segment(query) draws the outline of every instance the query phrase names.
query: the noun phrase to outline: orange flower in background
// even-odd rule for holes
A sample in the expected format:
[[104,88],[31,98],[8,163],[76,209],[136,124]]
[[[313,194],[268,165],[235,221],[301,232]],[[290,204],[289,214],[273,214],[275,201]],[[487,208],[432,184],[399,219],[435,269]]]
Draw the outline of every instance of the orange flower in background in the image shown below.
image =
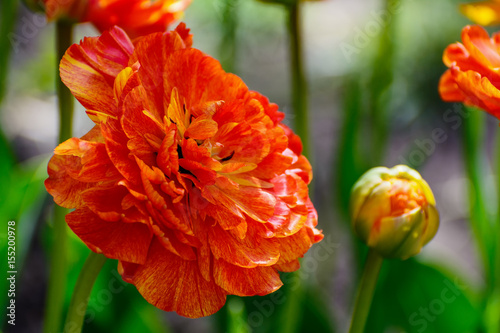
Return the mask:
[[106,30],[115,25],[122,27],[132,39],[133,38],[155,32],[164,32],[171,23],[181,18],[184,10],[189,6],[191,0],[93,0],[89,0],[89,5],[88,10],[84,20],[92,22],[101,32]]
[[83,19],[88,7],[88,0],[42,0],[47,20],[51,21],[61,19],[69,19],[74,20],[79,22],[83,22]]
[[60,65],[62,80],[86,109],[89,116],[97,125],[85,136],[68,140],[57,147],[48,167],[49,177],[44,184],[58,205],[76,209],[65,218],[71,229],[94,251],[119,260],[119,270],[125,281],[134,284],[145,299],[159,308],[193,318],[210,315],[222,307],[228,294],[245,296],[269,294],[282,286],[278,271],[290,272],[299,269],[299,258],[324,237],[316,228],[317,214],[308,196],[308,186],[312,177],[311,165],[301,153],[301,140],[281,122],[284,115],[261,94],[249,90],[237,76],[224,72],[216,60],[191,47],[192,36],[182,23],[174,31],[149,35],[138,39],[132,44],[124,32],[116,27],[97,38],[87,38],[69,48]]
[[460,5],[460,9],[463,14],[472,21],[478,24],[483,25],[494,25],[500,23],[500,0],[495,0],[491,1],[486,1],[474,2]]
[[191,0],[78,0],[44,0],[47,18],[52,20],[66,17],[81,22],[90,22],[96,26],[101,32],[117,25],[124,29],[131,38],[133,38],[155,32],[164,32],[170,24],[176,20],[180,19],[185,9],[189,6]]
[[495,34],[491,39],[485,30],[479,26],[466,26],[462,31],[462,39],[463,43],[457,43],[449,45],[446,49],[443,56],[443,61],[449,68],[442,76],[439,83],[439,92],[443,100],[450,102],[461,102],[471,106],[476,106],[485,110],[500,119],[500,74],[498,70],[500,66],[500,34]]

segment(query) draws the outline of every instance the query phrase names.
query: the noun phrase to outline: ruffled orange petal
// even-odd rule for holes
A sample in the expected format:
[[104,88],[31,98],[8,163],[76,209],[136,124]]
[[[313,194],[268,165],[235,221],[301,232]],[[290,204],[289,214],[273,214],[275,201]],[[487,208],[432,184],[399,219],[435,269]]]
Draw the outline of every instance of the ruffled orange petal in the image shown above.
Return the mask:
[[65,217],[68,225],[83,242],[93,251],[99,253],[103,253],[106,257],[141,264],[145,263],[149,245],[152,239],[152,234],[147,225],[140,223],[108,222],[101,219],[87,208],[79,208]]
[[95,185],[94,183],[85,183],[77,180],[69,176],[66,169],[77,169],[81,164],[75,159],[69,159],[64,156],[54,155],[50,160],[48,166],[48,177],[44,182],[47,192],[51,194],[58,205],[68,208],[77,208],[83,206],[84,202],[82,198],[81,193]]
[[162,247],[158,241],[153,241],[150,248],[146,262],[142,265],[135,268],[133,272],[128,271],[128,274],[134,274],[128,281],[132,281],[144,298],[153,305],[165,311],[174,311],[183,316],[194,318],[211,315],[220,309],[225,303],[226,295],[224,291],[212,281],[206,281],[200,273],[197,262],[184,260]]
[[465,97],[464,102],[469,105],[473,105],[489,111],[491,113],[496,117],[500,117],[500,91],[494,86],[491,83],[487,78],[483,77],[478,73],[470,71],[466,72],[462,72],[456,67],[451,67],[451,73],[457,85],[460,89]]
[[441,76],[438,88],[440,96],[444,101],[449,102],[463,102],[465,99],[465,97],[455,81],[455,80],[451,73],[450,68]]
[[252,268],[258,266],[268,266],[272,265],[278,261],[280,255],[278,242],[274,239],[268,239],[260,237],[250,226],[247,232],[245,238],[241,239],[229,232],[224,230],[217,225],[210,228],[208,238],[211,250],[215,258],[222,258],[228,262],[241,267]]
[[214,259],[214,277],[217,284],[230,294],[241,296],[245,296],[266,295],[275,291],[283,285],[275,268],[258,266],[254,268],[244,268],[237,266],[231,264],[222,259]]
[[134,198],[124,186],[118,186],[114,185],[109,187],[99,187],[97,186],[89,189],[82,193],[83,200],[88,208],[102,219],[110,222],[120,221],[130,223],[139,222],[148,224],[149,218],[137,206],[139,201]]
[[248,187],[239,187],[227,179],[228,178],[218,177],[214,186],[206,186],[202,192],[205,198],[211,202],[216,202],[221,205],[232,211],[235,215],[240,216],[242,212],[255,220],[264,222],[272,216],[276,202],[276,198],[269,193],[258,188]]
[[75,44],[68,49],[60,64],[60,71],[61,79],[83,106],[88,109],[100,111],[107,114],[112,114],[116,113],[116,104],[113,91],[114,79],[120,71],[127,67],[128,62],[133,50],[133,46],[127,35],[119,27],[115,27],[110,30],[105,32],[99,37],[87,37],[79,45]]

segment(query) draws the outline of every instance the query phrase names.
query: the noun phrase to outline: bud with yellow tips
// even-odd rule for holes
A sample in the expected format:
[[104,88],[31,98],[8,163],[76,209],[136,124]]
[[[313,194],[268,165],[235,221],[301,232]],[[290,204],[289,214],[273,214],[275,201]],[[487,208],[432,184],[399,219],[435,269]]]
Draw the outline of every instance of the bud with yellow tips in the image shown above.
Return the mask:
[[385,258],[395,258],[406,259],[419,253],[422,247],[430,241],[436,234],[439,224],[439,216],[433,194],[427,183],[418,172],[404,165],[398,165],[390,169],[383,167],[372,168],[363,175],[354,185],[351,194],[350,214],[353,228],[356,234],[360,238],[371,248]]

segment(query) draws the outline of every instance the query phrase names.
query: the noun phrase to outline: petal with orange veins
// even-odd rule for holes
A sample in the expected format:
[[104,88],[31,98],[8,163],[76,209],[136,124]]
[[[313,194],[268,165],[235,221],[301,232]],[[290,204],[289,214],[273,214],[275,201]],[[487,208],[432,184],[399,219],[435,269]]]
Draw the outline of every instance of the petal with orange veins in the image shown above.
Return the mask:
[[282,152],[273,152],[265,157],[257,166],[259,167],[249,172],[248,175],[261,179],[271,179],[275,177],[284,173],[290,166],[292,164],[293,158],[288,156],[283,155]]
[[[227,124],[222,127],[213,138],[212,141],[218,142],[223,145],[219,152],[220,157],[226,157],[231,156],[231,160],[242,162],[247,162],[257,164],[261,162],[263,158],[269,154],[270,150],[270,143],[268,138],[260,132],[251,128],[248,124],[240,123],[234,126],[231,124]],[[225,129],[230,126],[230,130]]]
[[190,138],[188,139],[183,139],[181,144],[183,159],[196,162],[200,164],[209,169],[218,170],[222,167],[221,163],[217,161],[212,158],[210,153],[206,147],[200,146],[198,144],[194,139]]
[[304,255],[309,249],[312,245],[313,241],[310,236],[306,227],[304,227],[296,233],[290,236],[281,238],[276,238],[279,243],[279,247],[280,257],[278,263],[279,265],[286,264],[299,258],[304,256]]
[[[165,33],[158,33],[145,36],[138,40],[136,44],[133,59],[138,61],[141,65],[138,71],[139,79],[147,94],[148,101],[150,101],[149,110],[151,112],[161,120],[167,113],[167,109],[170,102],[170,97],[173,87],[171,82],[180,82],[178,81],[169,81],[165,77],[168,71],[178,72],[183,69],[168,66],[171,53],[183,49],[187,47],[182,38],[177,32],[170,31]],[[164,103],[164,98],[169,99]],[[185,75],[183,79],[190,76]]]
[[184,177],[190,179],[196,186],[200,188],[203,186],[210,186],[214,184],[217,176],[216,172],[199,162],[189,159],[183,158],[179,160],[179,164],[180,168],[185,169],[181,173]]
[[301,267],[298,259],[297,259],[285,263],[281,261],[274,265],[272,267],[282,272],[293,272],[297,270]]
[[96,214],[103,220],[112,222],[119,221],[130,223],[139,222],[147,224],[149,220],[147,216],[140,212],[136,206],[128,204],[128,207],[124,207],[124,202],[126,202],[130,195],[127,189],[123,186],[114,185],[114,186],[105,188],[97,187],[92,188],[82,193],[83,200],[85,201],[86,206]]
[[49,161],[47,169],[49,177],[45,180],[44,184],[48,193],[52,195],[56,204],[66,208],[77,208],[83,206],[84,202],[81,193],[95,185],[95,183],[82,182],[73,178],[67,173],[67,169],[78,169],[81,165],[77,158],[70,159],[65,156],[55,155]]
[[231,264],[222,259],[214,259],[214,276],[215,282],[229,294],[244,296],[266,295],[279,289],[283,284],[280,279],[279,275],[275,268],[258,266],[254,268],[244,268],[237,266]]
[[163,62],[158,62],[164,66],[155,65],[151,68],[161,69],[163,73],[163,89],[160,93],[167,98],[165,105],[170,104],[170,93],[175,86],[181,98],[185,103],[188,108],[192,106],[202,105],[208,102],[218,101],[222,100],[227,101],[242,98],[248,95],[248,89],[241,79],[235,75],[224,72],[219,62],[196,49],[179,49],[174,52],[169,54]]
[[212,281],[206,281],[200,273],[198,265],[196,261],[192,261],[184,260],[167,250],[157,241],[153,241],[148,254],[146,262],[133,271],[133,277],[130,279],[144,298],[150,303],[159,308],[165,311],[174,311],[183,316],[191,318],[197,318],[210,315],[216,312],[224,305],[226,298],[226,294],[223,289],[218,286]]
[[236,215],[242,215],[239,213],[244,213],[253,219],[260,222],[265,222],[273,215],[276,198],[271,194],[259,188],[243,186],[239,186],[228,179],[224,177],[218,177],[216,181],[215,185],[205,187],[202,192],[204,197],[205,197],[211,202],[222,205],[231,211]]
[[204,140],[214,136],[218,129],[218,124],[208,116],[200,116],[193,120],[189,126],[184,134],[185,138],[191,138],[197,140]]
[[161,243],[164,248],[180,257],[185,260],[196,260],[196,255],[192,247],[182,242],[177,238],[177,234],[169,228],[161,228],[155,225],[152,228],[157,240]]
[[119,121],[112,119],[108,119],[106,123],[101,123],[101,127],[103,135],[106,140],[106,148],[109,158],[124,178],[132,184],[136,184],[141,182],[140,172],[139,168],[133,159],[129,157],[130,152],[127,146],[129,140],[123,132]]
[[304,225],[307,220],[307,208],[303,205],[291,209],[287,204],[280,200],[278,200],[275,211],[275,215],[269,219],[267,224],[269,228],[274,232],[275,237],[284,237],[292,235],[302,229]]
[[67,160],[74,159],[75,163],[66,165],[66,172],[73,178],[82,182],[97,182],[118,180],[122,177],[109,159],[107,153],[104,143],[92,142],[75,138],[71,138],[62,143],[55,148],[54,153],[61,156],[72,156]]
[[152,239],[152,234],[147,225],[140,223],[108,222],[101,219],[87,208],[81,208],[69,213],[66,217],[66,221],[75,234],[93,251],[99,253],[103,253],[106,257],[125,261],[133,263],[141,264],[145,262],[148,253],[148,249]]
[[312,167],[306,157],[302,155],[300,155],[297,161],[290,166],[290,167],[291,168],[286,171],[287,174],[294,174],[300,177],[305,183],[305,184],[309,184],[312,181],[313,177]]
[[258,266],[269,266],[275,264],[278,260],[280,255],[279,244],[277,240],[263,238],[254,231],[251,226],[248,227],[246,235],[244,239],[240,239],[228,231],[223,230],[218,224],[210,228],[208,241],[209,240],[211,250],[215,258],[219,259],[222,258],[228,262],[241,267],[252,268]]
[[283,124],[278,125],[283,129],[285,133],[288,138],[288,147],[286,147],[290,149],[297,155],[301,155],[303,149],[302,142],[299,136],[294,133],[293,132],[289,127]]
[[207,281],[212,281],[212,265],[213,257],[211,252],[209,243],[208,238],[208,231],[211,225],[215,223],[211,218],[202,219],[197,216],[193,216],[193,228],[194,234],[196,238],[199,242],[199,246],[197,246],[197,259],[200,272],[203,278]]
[[[225,162],[220,170],[217,170],[219,174],[223,174],[227,177],[233,174],[237,174],[244,173],[254,170],[257,166],[257,165],[253,163],[243,162]],[[257,183],[262,183],[264,186],[265,182],[263,181],[261,182],[256,180],[253,182],[249,179],[248,178],[248,183],[253,185]],[[264,187],[262,186],[255,186],[258,187]],[[230,158],[231,154],[229,157]]]
[[224,174],[224,176],[231,180],[239,185],[251,187],[264,188],[272,188],[273,184],[269,182],[260,179],[246,174]]
[[285,113],[278,111],[279,108],[277,104],[273,103],[270,103],[268,98],[255,91],[250,91],[250,94],[251,98],[256,99],[260,102],[263,107],[265,112],[277,126],[285,117]]
[[118,73],[126,67],[133,47],[127,35],[119,28],[115,27],[109,31],[104,32],[100,37],[85,38],[80,44],[74,44],[67,50],[60,63],[60,71],[61,79],[79,101],[85,108],[102,112],[109,114],[115,114],[117,111],[113,88],[114,80]]
[[[186,25],[184,22],[182,22],[178,24],[174,31],[179,35],[184,44],[184,48],[190,48],[192,45],[192,39],[193,35],[191,33],[190,35],[190,30]],[[186,4],[186,0],[182,1]],[[188,2],[191,0],[187,0]]]
[[166,175],[166,176],[170,178],[172,172],[176,172],[179,168],[178,160],[177,143],[176,131],[173,127],[169,127],[167,131],[159,149],[157,159],[157,164]]
[[246,224],[246,220],[242,214],[237,215],[239,212],[232,211],[224,207],[222,207],[206,202],[203,208],[203,212],[214,219],[220,225],[222,229],[227,230],[233,229],[240,225],[244,223]]
[[[114,96],[115,100],[119,101],[123,101],[125,96],[140,84],[138,80],[136,72],[130,67],[127,67],[121,71],[116,77],[114,83]],[[120,102],[119,105],[120,107]]]

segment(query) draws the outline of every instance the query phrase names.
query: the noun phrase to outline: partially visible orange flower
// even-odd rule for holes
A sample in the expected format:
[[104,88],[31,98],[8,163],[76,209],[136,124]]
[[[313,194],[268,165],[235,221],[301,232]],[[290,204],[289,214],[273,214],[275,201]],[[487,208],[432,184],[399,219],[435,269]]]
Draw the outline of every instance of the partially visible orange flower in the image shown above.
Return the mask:
[[487,25],[491,25],[500,24],[500,0],[494,0],[492,1],[482,1],[469,3],[460,5],[460,9],[463,14],[468,18],[475,23],[486,26]]
[[88,8],[88,0],[42,0],[47,19],[50,21],[61,19],[68,19],[73,20],[78,22],[82,22]]
[[67,140],[57,147],[48,167],[49,177],[44,184],[58,205],[76,209],[65,218],[69,226],[91,250],[119,260],[119,270],[125,281],[134,284],[147,301],[164,310],[195,318],[212,314],[222,307],[228,294],[244,296],[269,294],[282,286],[278,271],[290,272],[299,269],[299,258],[324,237],[316,228],[317,214],[308,196],[308,185],[312,178],[311,166],[303,155],[301,140],[281,122],[284,116],[266,97],[248,89],[238,76],[224,72],[216,60],[191,47],[192,36],[182,23],[172,32],[150,34],[131,43],[124,31],[116,27],[97,38],[87,38],[69,48],[60,65],[62,80],[86,109],[96,126],[83,137]]
[[191,0],[94,0],[89,0],[89,6],[84,20],[92,22],[100,31],[104,31],[115,25],[122,27],[132,39],[133,38],[155,32],[164,32],[172,22],[181,18],[183,11],[190,5]]
[[442,76],[439,83],[439,92],[443,100],[450,102],[461,102],[471,106],[476,106],[485,110],[500,119],[500,73],[497,68],[500,68],[500,34],[497,33],[490,38],[487,32],[481,26],[466,26],[462,31],[462,39],[463,43],[457,43],[449,45],[446,49],[443,56],[443,61],[449,68]]
[[183,11],[190,4],[191,0],[78,0],[42,0],[44,1],[47,18],[51,20],[63,18],[67,18],[81,22],[92,22],[101,32],[110,28],[116,24],[126,31],[129,36],[133,38],[155,32],[164,32],[172,22],[181,18]]

